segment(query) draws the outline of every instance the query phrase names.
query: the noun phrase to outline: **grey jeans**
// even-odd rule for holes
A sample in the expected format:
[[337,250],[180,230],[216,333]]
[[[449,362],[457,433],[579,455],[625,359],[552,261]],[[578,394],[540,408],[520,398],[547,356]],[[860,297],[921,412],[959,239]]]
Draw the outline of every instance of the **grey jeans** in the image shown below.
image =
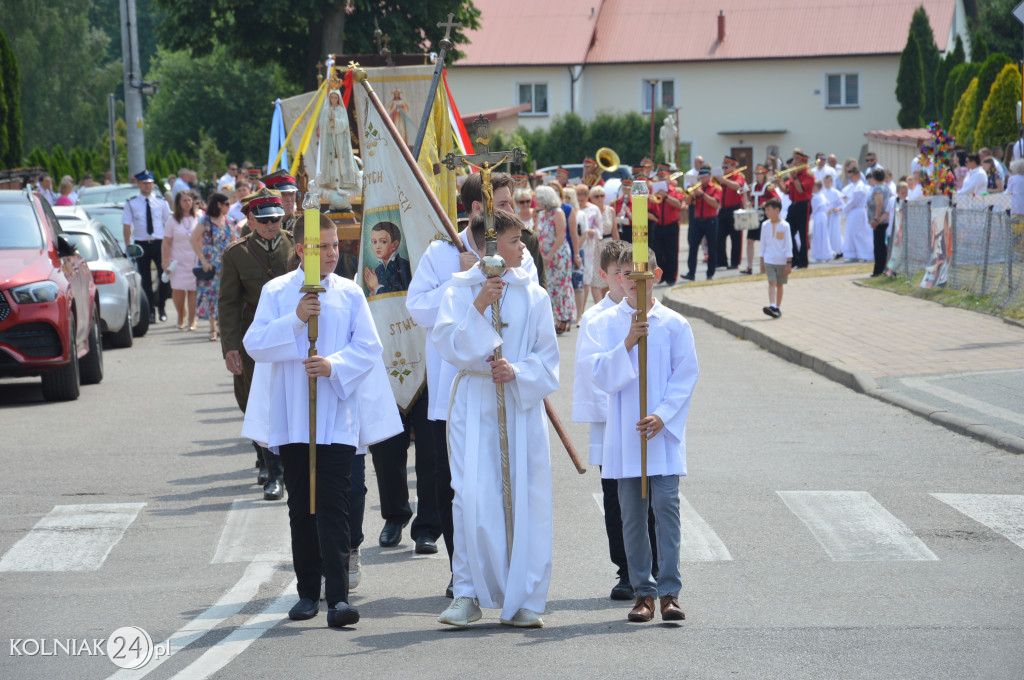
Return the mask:
[[[681,586],[679,563],[681,535],[679,491],[679,477],[675,475],[648,477],[648,499],[641,498],[641,478],[626,478],[618,480],[618,493],[622,516],[623,537],[627,559],[630,581],[637,595],[662,596],[678,596]],[[652,575],[652,554],[647,525],[649,502],[653,508],[656,529],[659,575],[656,581]]]

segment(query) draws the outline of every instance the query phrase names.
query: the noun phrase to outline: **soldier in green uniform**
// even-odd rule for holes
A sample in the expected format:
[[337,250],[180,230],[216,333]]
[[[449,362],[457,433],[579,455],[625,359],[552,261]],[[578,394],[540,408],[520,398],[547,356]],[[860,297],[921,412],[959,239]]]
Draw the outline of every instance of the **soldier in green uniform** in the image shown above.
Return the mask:
[[[294,243],[290,234],[281,228],[285,214],[280,192],[264,189],[243,199],[243,208],[252,232],[229,246],[223,253],[218,306],[222,349],[227,368],[234,376],[234,391],[239,407],[245,411],[256,364],[243,348],[242,339],[253,320],[263,286],[271,279],[288,272],[290,255],[294,250]],[[261,463],[260,481],[264,480],[264,499],[279,500],[284,496],[283,467],[279,457],[253,441]]]
[[282,228],[291,233],[297,217],[296,210],[297,206],[298,186],[296,180],[283,168],[262,178],[262,180],[268,189],[280,192],[285,215]]

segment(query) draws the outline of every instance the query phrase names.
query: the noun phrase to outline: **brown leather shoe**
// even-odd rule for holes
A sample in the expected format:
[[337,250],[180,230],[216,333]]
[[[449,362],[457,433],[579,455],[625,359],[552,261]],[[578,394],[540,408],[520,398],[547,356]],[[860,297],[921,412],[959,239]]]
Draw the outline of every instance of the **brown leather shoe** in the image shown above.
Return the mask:
[[660,598],[660,604],[661,616],[663,621],[679,621],[685,619],[685,615],[679,605],[677,597],[673,596],[664,596]]
[[652,620],[654,615],[654,596],[637,595],[635,606],[628,615],[628,620],[635,622],[648,622]]

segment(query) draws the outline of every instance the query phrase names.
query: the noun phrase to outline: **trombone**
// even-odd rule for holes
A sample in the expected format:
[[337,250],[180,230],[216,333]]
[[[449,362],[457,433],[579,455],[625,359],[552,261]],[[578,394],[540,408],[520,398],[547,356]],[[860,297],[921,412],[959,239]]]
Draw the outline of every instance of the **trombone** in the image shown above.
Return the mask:
[[783,170],[777,173],[772,182],[765,186],[765,191],[771,191],[777,188],[780,179],[792,173],[797,173],[810,167],[808,162],[804,164]]

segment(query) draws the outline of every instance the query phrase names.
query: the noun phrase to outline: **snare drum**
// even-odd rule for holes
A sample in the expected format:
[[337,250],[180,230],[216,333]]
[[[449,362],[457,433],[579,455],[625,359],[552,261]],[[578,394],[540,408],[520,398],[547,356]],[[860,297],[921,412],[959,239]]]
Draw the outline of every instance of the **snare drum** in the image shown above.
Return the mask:
[[736,230],[749,230],[756,229],[760,226],[762,221],[760,218],[761,213],[759,210],[745,209],[735,211],[733,215],[734,219],[734,226]]

